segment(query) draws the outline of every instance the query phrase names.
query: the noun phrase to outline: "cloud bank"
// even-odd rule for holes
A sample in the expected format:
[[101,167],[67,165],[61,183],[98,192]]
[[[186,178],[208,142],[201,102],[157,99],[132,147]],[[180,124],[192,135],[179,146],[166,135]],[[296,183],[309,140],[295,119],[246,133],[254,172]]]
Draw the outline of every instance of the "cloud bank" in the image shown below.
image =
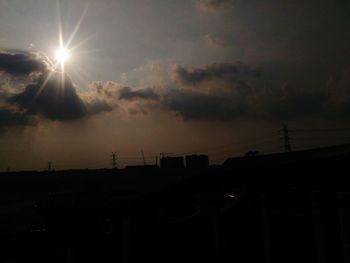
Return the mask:
[[215,121],[214,122],[245,120],[264,120],[273,122],[288,121],[312,116],[336,118],[340,116],[346,116],[350,109],[350,98],[349,94],[350,80],[350,74],[346,73],[338,80],[325,83],[323,87],[307,85],[297,87],[286,83],[279,85],[266,85],[263,76],[268,69],[261,68],[257,69],[241,62],[235,63],[222,63],[210,64],[198,67],[174,66],[172,74],[176,85],[160,87],[148,87],[135,90],[128,88],[121,88],[115,97],[121,103],[136,103],[145,111],[159,110],[174,113],[185,120]]
[[[18,53],[0,52],[0,78],[4,78],[3,74],[16,77],[10,84],[5,81],[0,87],[0,126],[34,125],[39,117],[59,121],[79,120],[93,115],[120,109],[124,109],[131,114],[146,113],[154,111],[160,111],[174,114],[186,120],[215,121],[233,121],[243,119],[277,121],[285,121],[312,116],[346,116],[350,111],[350,76],[349,71],[344,71],[343,75],[331,79],[322,87],[305,86],[296,88],[286,82],[279,86],[265,86],[263,79],[266,69],[253,67],[242,62],[228,63],[217,63],[194,67],[176,65],[172,67],[171,78],[172,84],[157,87],[153,86],[133,88],[111,81],[105,82],[97,81],[90,84],[90,91],[79,94],[69,77],[53,70],[52,64],[45,56],[24,52]],[[29,83],[18,89],[11,85],[20,77],[26,79]]]

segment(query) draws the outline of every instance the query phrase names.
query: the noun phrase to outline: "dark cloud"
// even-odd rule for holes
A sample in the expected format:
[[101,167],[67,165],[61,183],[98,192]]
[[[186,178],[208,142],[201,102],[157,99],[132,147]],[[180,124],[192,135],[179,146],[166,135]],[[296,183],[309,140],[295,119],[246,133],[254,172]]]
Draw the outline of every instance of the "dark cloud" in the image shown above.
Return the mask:
[[[293,120],[310,116],[325,116],[332,112],[337,112],[341,109],[346,109],[350,101],[350,95],[345,101],[335,101],[333,93],[339,94],[339,90],[343,89],[344,94],[348,93],[347,85],[350,81],[342,80],[341,88],[337,87],[337,91],[333,92],[318,87],[306,86],[297,86],[285,84],[266,86],[264,80],[259,80],[260,76],[264,74],[264,68],[258,71],[242,63],[233,64],[215,64],[192,68],[177,66],[174,70],[178,86],[174,88],[153,89],[152,93],[158,94],[156,103],[164,110],[177,113],[186,120],[225,121],[234,121],[240,119],[282,121]],[[154,104],[142,104],[144,109],[155,109]],[[142,103],[142,97],[136,96],[132,98]],[[139,89],[139,93],[148,91],[151,89]]]
[[325,115],[327,111],[330,100],[330,97],[324,92],[316,90],[310,91],[305,90],[303,91],[295,92],[292,87],[288,86],[283,88],[283,93],[278,89],[268,92],[262,92],[255,94],[254,101],[253,116],[257,119],[261,119],[273,121],[287,121],[310,116],[321,115]]
[[225,64],[213,64],[200,67],[182,67],[177,65],[174,69],[175,77],[178,85],[172,87],[144,88],[133,89],[111,81],[107,82],[95,82],[90,85],[97,93],[84,100],[90,114],[113,110],[120,106],[132,114],[145,114],[155,110],[160,110],[174,112],[186,120],[219,121],[234,121],[240,119],[255,119],[275,121],[286,121],[316,114],[322,114],[329,103],[330,97],[326,91],[322,91],[307,89],[296,89],[289,85],[282,85],[278,87],[265,87],[255,80],[260,77],[260,72],[243,63],[229,63]]
[[6,72],[10,74],[29,74],[33,72],[44,72],[48,70],[49,65],[48,61],[38,54],[26,52],[19,53],[15,53],[3,52],[0,51],[0,71]]
[[[171,84],[172,88],[159,88],[149,87],[136,89],[118,84],[112,81],[104,82],[95,82],[90,85],[92,92],[78,93],[69,77],[61,74],[50,69],[50,63],[30,53],[8,54],[1,53],[0,70],[12,75],[27,75],[36,71],[39,75],[21,90],[15,93],[7,81],[0,89],[0,126],[31,125],[36,115],[43,116],[48,119],[62,121],[79,119],[104,112],[110,112],[121,107],[131,114],[145,114],[152,110],[159,109],[176,113],[186,120],[221,121],[234,121],[240,119],[253,119],[277,121],[286,121],[316,115],[321,116],[331,112],[338,115],[342,112],[350,112],[350,100],[349,91],[350,75],[348,71],[331,82],[328,89],[317,88],[310,86],[282,85],[278,86],[274,84],[266,87],[266,76],[260,79],[264,72],[264,68],[258,70],[242,62],[230,63],[218,63],[196,67],[174,66],[173,75],[176,82]],[[272,70],[267,70],[270,75]]]
[[88,115],[92,115],[101,113],[106,112],[110,112],[118,108],[119,108],[118,101],[119,94],[118,91],[120,86],[118,83],[111,81],[104,82],[100,81],[95,81],[88,86],[94,91],[84,95],[81,95],[85,103]]
[[[21,78],[14,78],[11,83],[8,82],[0,87],[0,102],[4,104],[1,109],[0,120],[1,125],[28,125],[37,114],[48,119],[61,121],[74,120],[102,112],[111,111],[115,108],[115,104],[106,102],[106,98],[112,96],[108,89],[96,87],[95,92],[91,93],[87,96],[83,94],[78,94],[74,85],[68,76],[56,71],[52,68],[52,62],[46,57],[40,54],[21,51],[11,52],[0,52],[0,72],[4,72],[10,76],[21,76]],[[20,84],[24,85],[24,89],[13,88]]]
[[259,72],[255,69],[251,69],[246,65],[240,62],[235,63],[231,63],[213,64],[202,67],[192,68],[184,67],[178,65],[174,67],[174,71],[175,79],[179,80],[182,84],[189,85],[196,85],[202,82],[214,79],[218,79],[227,78],[234,79],[238,76],[247,75],[252,75],[256,76]]
[[30,114],[39,114],[53,120],[72,120],[81,118],[85,116],[85,108],[82,101],[77,94],[75,88],[70,80],[66,75],[63,81],[61,73],[51,73],[50,77],[44,76],[35,84],[28,85],[23,92],[15,95],[9,99],[9,103],[16,104],[22,108],[27,110]]
[[173,90],[166,95],[162,101],[162,105],[166,108],[177,113],[185,119],[188,120],[197,120],[218,121],[222,121],[233,120],[247,114],[247,107],[246,107],[231,97],[218,95],[208,94],[203,93],[194,91],[182,90]]
[[[27,76],[27,82],[34,82],[27,85],[23,90],[9,96],[9,92],[2,94],[2,100],[6,100],[9,105],[17,105],[27,116],[23,115],[23,119],[19,118],[19,124],[26,124],[26,119],[30,116],[38,114],[53,120],[68,120],[82,118],[85,114],[85,109],[82,101],[77,94],[74,86],[68,76],[63,77],[62,73],[53,71],[50,66],[52,64],[49,59],[39,54],[27,52],[0,52],[0,70],[12,75],[16,75]],[[39,74],[33,81],[28,75],[35,72]],[[14,118],[19,117],[18,113],[11,114]],[[11,115],[3,113],[3,118]]]
[[16,107],[7,105],[0,105],[0,127],[9,126],[10,126],[33,125],[34,123],[33,119],[24,111],[20,110]]
[[100,81],[96,81],[92,83],[89,86],[94,89],[99,97],[110,98],[117,96],[117,94],[116,93],[120,86],[118,83],[111,81],[104,82]]
[[[113,110],[119,108],[119,104],[122,103],[127,106],[128,103],[138,101],[142,102],[149,101],[156,101],[160,99],[160,95],[156,91],[154,88],[145,88],[133,89],[122,85],[112,81],[103,82],[99,81],[95,81],[89,85],[92,89],[94,89],[97,93],[88,95],[84,99],[89,114],[96,114],[100,112],[108,112]],[[137,109],[133,108],[128,110],[133,114],[140,112],[145,113],[145,110],[141,110],[141,106]]]
[[177,113],[185,119],[190,120],[223,121],[233,121],[241,119],[248,119],[276,121],[287,121],[314,115],[325,114],[327,110],[327,106],[329,102],[329,98],[326,93],[318,92],[305,92],[298,94],[281,95],[278,91],[266,93],[262,91],[258,92],[242,92],[236,91],[229,94],[209,94],[196,91],[182,89],[172,91],[165,95],[161,102],[163,106],[167,109]]
[[132,90],[131,88],[127,87],[122,87],[119,91],[119,98],[123,100],[133,100],[137,99],[152,100],[159,100],[160,96],[151,88],[140,89],[136,90]]

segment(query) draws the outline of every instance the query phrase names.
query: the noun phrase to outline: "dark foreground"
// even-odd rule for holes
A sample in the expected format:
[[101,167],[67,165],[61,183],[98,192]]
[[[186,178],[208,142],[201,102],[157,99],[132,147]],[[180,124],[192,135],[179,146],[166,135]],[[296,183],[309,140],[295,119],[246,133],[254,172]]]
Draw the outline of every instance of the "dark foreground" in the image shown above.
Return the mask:
[[170,170],[148,167],[126,170],[87,170],[56,172],[29,172],[0,174],[0,262],[235,262],[350,262],[350,186],[348,182],[350,157],[350,147],[345,145],[326,149],[269,156],[259,156],[228,160],[223,166],[192,170],[188,169]]

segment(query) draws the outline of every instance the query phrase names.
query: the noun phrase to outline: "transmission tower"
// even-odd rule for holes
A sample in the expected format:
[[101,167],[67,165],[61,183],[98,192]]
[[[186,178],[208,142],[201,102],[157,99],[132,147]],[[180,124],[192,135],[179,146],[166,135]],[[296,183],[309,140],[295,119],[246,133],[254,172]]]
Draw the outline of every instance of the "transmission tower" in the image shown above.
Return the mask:
[[113,169],[117,169],[117,153],[116,152],[112,152],[112,167]]
[[48,161],[47,164],[47,170],[49,171],[53,171],[54,170],[53,166],[53,162],[52,161]]

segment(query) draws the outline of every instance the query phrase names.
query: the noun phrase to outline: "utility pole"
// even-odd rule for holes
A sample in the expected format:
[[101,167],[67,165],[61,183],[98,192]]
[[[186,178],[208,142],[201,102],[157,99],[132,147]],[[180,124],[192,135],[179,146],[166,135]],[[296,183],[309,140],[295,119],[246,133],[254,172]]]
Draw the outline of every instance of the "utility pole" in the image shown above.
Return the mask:
[[141,148],[141,153],[143,161],[143,164],[146,165],[146,162],[143,150]]
[[288,124],[283,123],[282,126],[282,130],[281,130],[283,134],[284,148],[285,152],[291,152],[292,150],[291,144],[290,141],[289,131]]
[[112,152],[112,167],[113,169],[117,169],[117,156],[116,152]]

